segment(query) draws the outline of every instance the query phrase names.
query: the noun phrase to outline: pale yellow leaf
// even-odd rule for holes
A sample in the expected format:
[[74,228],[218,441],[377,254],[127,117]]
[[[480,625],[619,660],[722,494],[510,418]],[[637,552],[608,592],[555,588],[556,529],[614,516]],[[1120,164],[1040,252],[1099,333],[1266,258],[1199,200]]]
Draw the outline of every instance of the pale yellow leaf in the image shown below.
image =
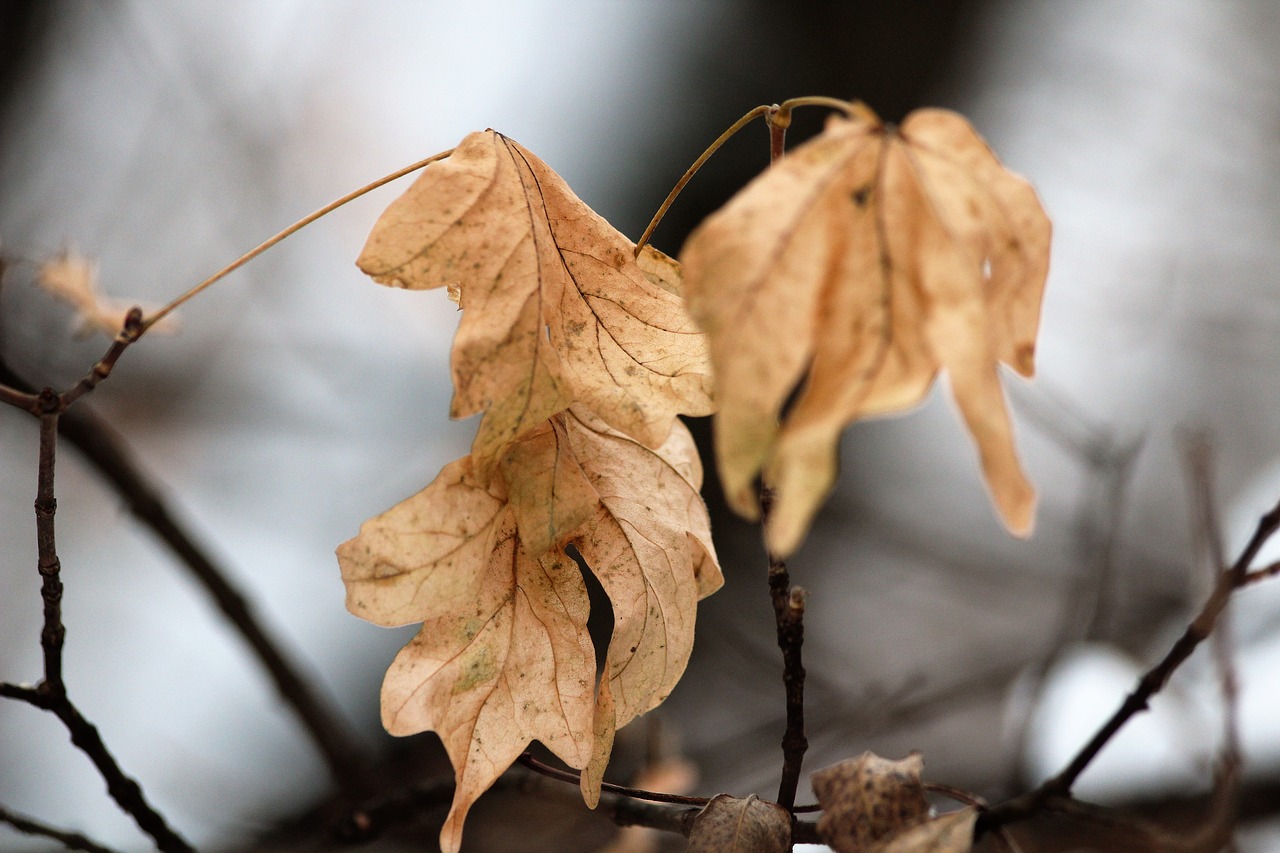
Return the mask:
[[875,843],[895,835],[928,819],[930,810],[920,778],[924,763],[919,753],[914,753],[902,760],[888,760],[868,752],[856,758],[842,761],[812,774],[811,783],[824,812],[818,823],[818,832],[823,841],[841,853],[863,853]]
[[742,799],[720,794],[713,798],[694,819],[688,847],[689,853],[787,853],[791,848],[791,819],[787,811],[777,804],[761,800],[753,795]]
[[[112,338],[122,329],[126,315],[135,303],[110,299],[101,293],[96,264],[90,259],[70,250],[41,264],[38,271],[37,282],[42,289],[72,307],[81,322],[76,334],[85,335],[98,331]],[[177,330],[177,321],[170,315],[157,323],[150,330],[170,335]]]
[[[1007,171],[962,117],[942,110],[919,110],[894,130],[865,113],[858,119],[833,118],[823,134],[795,149],[701,225],[681,251],[690,310],[710,337],[717,392],[717,454],[727,497],[735,510],[752,519],[758,512],[753,483],[761,472],[777,494],[766,535],[772,551],[785,557],[799,544],[818,506],[835,484],[839,433],[851,420],[908,409],[921,400],[941,368],[947,371],[955,399],[979,450],[984,476],[1004,523],[1019,536],[1030,532],[1035,497],[1016,456],[996,363],[1004,362],[1028,377],[1033,371],[1035,337],[1048,260],[1050,225],[1029,183]],[[780,425],[784,405],[798,385],[802,391]]]
[[705,340],[686,313],[678,293],[678,267],[651,250],[642,254],[648,276],[633,256],[634,245],[576,197],[560,177],[525,148],[492,130],[468,135],[447,159],[428,165],[414,184],[381,215],[357,263],[379,283],[415,289],[450,287],[457,291],[463,315],[453,346],[454,417],[485,413],[471,451],[477,471],[486,475],[510,441],[575,402],[582,402],[612,426],[653,447],[665,441],[676,413],[710,414],[710,379]]

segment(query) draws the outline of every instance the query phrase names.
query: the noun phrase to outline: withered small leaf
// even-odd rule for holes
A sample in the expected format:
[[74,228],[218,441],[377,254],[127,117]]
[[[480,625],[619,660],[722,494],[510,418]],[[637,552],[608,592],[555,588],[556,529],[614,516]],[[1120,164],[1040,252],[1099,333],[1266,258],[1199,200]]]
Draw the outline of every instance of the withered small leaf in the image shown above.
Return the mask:
[[868,752],[854,759],[848,759],[813,773],[810,780],[824,813],[818,823],[818,832],[823,841],[841,853],[863,853],[878,842],[929,819],[930,810],[920,778],[924,761],[918,752],[900,760],[888,760]]
[[746,798],[736,798],[726,794],[720,794],[713,798],[695,818],[689,840],[688,853],[785,853],[790,850],[790,815],[778,804],[761,800],[753,795]]
[[[956,402],[979,451],[984,478],[1005,525],[1019,536],[1030,532],[1035,495],[1018,462],[997,369],[999,361],[1030,377],[1048,256],[1050,225],[1029,183],[1005,169],[962,116],[930,108],[913,113],[895,130],[863,110],[856,118],[832,117],[824,133],[797,148],[746,187],[697,229],[681,251],[689,308],[710,338],[718,401],[716,449],[727,498],[736,511],[752,519],[759,514],[752,483],[761,472],[777,494],[766,533],[771,550],[785,557],[800,543],[817,508],[835,483],[839,434],[852,420],[906,409],[920,402],[941,368],[946,370]],[[782,425],[777,418],[798,384],[801,391]]]
[[509,442],[574,402],[581,402],[611,425],[653,448],[667,438],[675,414],[710,414],[710,379],[705,340],[687,314],[678,292],[679,265],[647,247],[639,264],[633,255],[634,245],[582,202],[553,170],[521,145],[491,130],[469,134],[447,159],[428,165],[418,179],[379,218],[357,263],[379,283],[414,289],[448,287],[457,295],[462,318],[453,346],[454,418],[484,413],[471,453],[477,472],[487,475]]
[[[74,251],[69,250],[41,264],[38,270],[37,282],[43,290],[72,307],[80,320],[77,335],[86,336],[96,331],[113,338],[122,328],[127,314],[135,303],[109,298],[101,292],[96,264],[89,258]],[[155,324],[150,331],[171,334],[179,328],[176,320],[171,314]]]
[[968,853],[972,849],[977,810],[973,808],[966,808],[942,816],[933,818],[901,831],[861,853]]

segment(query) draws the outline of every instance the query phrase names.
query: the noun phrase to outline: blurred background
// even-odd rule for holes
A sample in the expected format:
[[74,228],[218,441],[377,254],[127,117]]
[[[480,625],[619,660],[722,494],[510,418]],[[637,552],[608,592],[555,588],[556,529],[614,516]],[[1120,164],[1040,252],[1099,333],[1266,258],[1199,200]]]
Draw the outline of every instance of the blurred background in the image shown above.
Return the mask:
[[[753,106],[811,94],[862,99],[891,121],[924,104],[962,110],[1009,166],[1034,181],[1056,227],[1035,382],[1006,381],[1026,464],[1041,493],[1035,537],[1014,542],[999,527],[944,387],[910,415],[857,425],[845,433],[841,482],[791,569],[808,592],[809,771],[869,749],[894,757],[923,749],[927,778],[999,799],[1057,771],[1183,627],[1209,587],[1184,461],[1188,434],[1205,434],[1214,453],[1216,505],[1232,555],[1280,493],[1280,240],[1280,4],[1183,0],[961,0],[791,4],[760,2],[253,2],[5,0],[0,14],[0,359],[29,382],[61,386],[81,376],[106,347],[105,337],[78,338],[71,311],[34,286],[36,263],[70,247],[95,258],[109,294],[155,308],[297,218],[366,182],[492,126],[537,152],[589,204],[634,240],[686,165],[724,128]],[[449,775],[431,735],[393,743],[377,723],[380,675],[413,630],[383,631],[346,614],[333,548],[368,518],[419,489],[469,446],[474,424],[448,422],[448,350],[457,315],[443,292],[410,293],[373,286],[352,263],[377,215],[408,182],[366,196],[303,231],[184,308],[177,336],[148,336],[86,404],[123,439],[183,524],[243,589],[264,622],[369,755],[397,756],[406,780]],[[70,693],[159,810],[201,849],[320,849],[331,841],[326,766],[249,652],[198,585],[73,448],[58,457],[58,520]],[[723,512],[712,476],[706,486],[727,587],[702,605],[691,672],[656,717],[666,745],[696,766],[695,793],[775,794],[783,716],[781,673],[757,532]],[[1201,651],[1083,776],[1077,794],[1112,804],[1195,815],[1220,745],[1220,702],[1210,658]],[[54,718],[17,702],[0,702],[0,804],[124,850],[149,849]],[[1247,801],[1238,850],[1280,850],[1280,583],[1244,592],[1235,619]],[[40,603],[33,528],[37,435],[33,418],[0,408],[0,681],[33,682],[40,674]],[[533,812],[514,794],[508,807],[479,808],[467,824],[470,849],[598,849],[612,826],[568,807]],[[723,149],[682,195],[653,241],[674,255],[688,230],[767,164],[767,134],[753,126]],[[369,850],[425,849],[445,812],[438,804],[394,825]],[[0,851],[55,850],[0,823]],[[791,145],[820,128],[821,110],[798,112]],[[1124,849],[1074,826],[1070,849]],[[645,750],[622,748],[614,778],[625,782]]]

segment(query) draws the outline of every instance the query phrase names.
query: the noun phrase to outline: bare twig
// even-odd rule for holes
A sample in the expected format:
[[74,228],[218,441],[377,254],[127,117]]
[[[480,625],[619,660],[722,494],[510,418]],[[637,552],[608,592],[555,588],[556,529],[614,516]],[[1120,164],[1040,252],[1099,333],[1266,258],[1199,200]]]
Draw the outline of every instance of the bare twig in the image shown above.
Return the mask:
[[22,815],[0,806],[0,823],[4,823],[25,834],[44,837],[60,842],[66,849],[81,851],[88,853],[117,853],[111,849],[95,842],[83,835],[78,833],[59,829],[36,819]]
[[[43,623],[41,638],[44,666],[44,679],[34,689],[5,684],[3,696],[21,700],[55,714],[67,729],[74,744],[89,757],[106,783],[108,792],[121,808],[132,817],[141,829],[152,837],[161,851],[188,851],[192,849],[147,802],[138,784],[124,773],[106,747],[97,730],[69,699],[62,677],[62,651],[66,631],[61,619],[62,588],[54,525],[56,509],[54,478],[59,411],[65,407],[64,396],[73,398],[78,389],[92,390],[93,384],[82,382],[61,396],[46,387],[37,397],[40,421],[39,478],[35,507],[37,534],[38,567],[42,580]],[[116,358],[123,349],[112,348]],[[104,377],[110,370],[109,366],[99,373]]]
[[[802,661],[804,598],[804,590],[798,587],[792,588],[785,563],[770,553],[769,560],[768,580],[775,617],[778,644],[782,652],[784,665],[783,678],[786,696],[786,725],[782,741],[783,765],[777,802],[789,811],[793,811],[804,755],[808,747],[804,718],[804,690],[805,672]],[[761,490],[761,505],[762,519],[767,522],[774,497],[773,491],[766,487]]]

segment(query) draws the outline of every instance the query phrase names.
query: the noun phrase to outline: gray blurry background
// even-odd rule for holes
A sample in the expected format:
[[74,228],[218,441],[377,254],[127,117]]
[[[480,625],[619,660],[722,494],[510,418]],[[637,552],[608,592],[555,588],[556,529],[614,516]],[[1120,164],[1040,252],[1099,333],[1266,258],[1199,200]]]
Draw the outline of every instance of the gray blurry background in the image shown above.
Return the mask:
[[[911,415],[855,426],[846,435],[841,483],[791,572],[811,592],[806,652],[810,675],[810,770],[858,752],[924,750],[929,778],[999,797],[1056,771],[1177,632],[1208,583],[1195,554],[1179,432],[1204,429],[1215,447],[1219,504],[1233,549],[1280,492],[1280,64],[1280,5],[1268,2],[977,0],[782,5],[762,2],[129,2],[5,2],[0,11],[0,356],[35,382],[68,383],[100,356],[105,339],[74,339],[70,313],[33,287],[33,263],[70,245],[96,258],[108,292],[156,307],[303,214],[388,171],[455,144],[467,131],[493,126],[540,154],[594,208],[634,239],[685,166],[727,125],[754,105],[810,94],[861,98],[891,120],[924,103],[963,110],[1011,167],[1034,180],[1057,229],[1035,383],[1008,380],[1026,463],[1042,497],[1035,538],[1017,543],[1001,532],[982,489],[973,453],[943,392]],[[353,203],[292,238],[183,309],[180,335],[146,338],[88,403],[121,433],[197,536],[223,563],[373,751],[391,748],[376,722],[380,673],[412,630],[382,631],[347,615],[332,549],[366,518],[417,490],[469,445],[473,424],[448,422],[448,345],[457,316],[443,293],[390,291],[365,281],[352,262],[394,186]],[[243,846],[325,796],[325,770],[259,670],[198,589],[71,449],[59,457],[59,548],[64,568],[67,684],[125,768],[185,835],[209,850]],[[783,700],[761,554],[753,530],[714,509],[727,588],[702,605],[692,671],[660,715],[701,770],[696,792],[774,793]],[[1219,717],[1212,670],[1199,656],[1082,779],[1079,793],[1113,802],[1156,800],[1208,787]],[[0,702],[0,803],[131,851],[147,847],[54,719],[21,704]],[[0,681],[38,677],[40,609],[32,522],[37,434],[32,418],[0,408]],[[1239,611],[1241,710],[1249,785],[1280,803],[1280,586],[1249,590]],[[749,128],[692,182],[653,241],[674,254],[688,229],[766,164],[765,132]],[[1255,820],[1240,849],[1280,850],[1280,830]],[[49,850],[0,825],[0,850]],[[792,143],[820,127],[821,111],[799,113]]]

